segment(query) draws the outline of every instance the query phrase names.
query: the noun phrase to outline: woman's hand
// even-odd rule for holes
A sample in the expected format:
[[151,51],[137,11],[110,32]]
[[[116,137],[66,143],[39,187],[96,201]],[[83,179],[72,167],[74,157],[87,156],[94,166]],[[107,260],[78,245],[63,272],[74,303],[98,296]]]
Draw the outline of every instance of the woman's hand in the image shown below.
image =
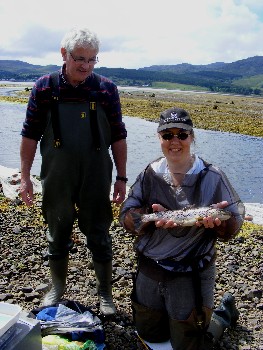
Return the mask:
[[[172,220],[163,219],[155,222],[156,227],[163,227],[164,229],[177,227],[178,225]],[[165,211],[168,209],[166,207],[165,209],[162,205],[158,204],[154,204],[153,203],[152,208],[154,212]]]
[[[213,228],[216,226],[220,226],[221,224],[221,220],[218,218],[213,219],[211,216],[207,216],[209,217],[204,217],[203,220],[196,222],[196,226],[200,226],[199,227],[203,225],[206,228]],[[211,205],[215,208],[223,209],[224,207],[228,206],[228,202],[227,201],[223,201],[216,204]]]

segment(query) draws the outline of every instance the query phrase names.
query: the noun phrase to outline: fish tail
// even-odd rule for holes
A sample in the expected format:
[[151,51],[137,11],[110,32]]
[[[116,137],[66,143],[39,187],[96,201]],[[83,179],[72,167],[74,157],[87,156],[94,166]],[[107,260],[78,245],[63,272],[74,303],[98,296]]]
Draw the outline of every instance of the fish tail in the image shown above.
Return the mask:
[[143,215],[137,212],[132,212],[130,213],[135,225],[135,226],[140,225],[141,221],[142,221],[142,217]]

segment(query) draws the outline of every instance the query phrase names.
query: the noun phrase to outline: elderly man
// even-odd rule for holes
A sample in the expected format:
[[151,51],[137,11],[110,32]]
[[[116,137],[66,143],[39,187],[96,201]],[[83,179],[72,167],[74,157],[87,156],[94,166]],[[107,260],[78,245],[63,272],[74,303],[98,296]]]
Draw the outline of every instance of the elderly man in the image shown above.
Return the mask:
[[105,315],[112,315],[116,312],[112,297],[112,245],[109,229],[112,219],[110,196],[112,177],[112,162],[109,152],[110,146],[117,173],[113,196],[113,202],[120,203],[124,200],[126,188],[127,133],[122,118],[119,95],[116,85],[108,79],[93,73],[94,66],[98,61],[99,41],[95,33],[86,28],[76,28],[65,34],[61,44],[61,54],[64,62],[61,71],[44,76],[37,80],[32,90],[22,131],[21,153],[21,197],[27,205],[31,205],[33,200],[33,188],[30,179],[30,172],[39,140],[42,158],[41,175],[43,190],[43,215],[49,225],[47,234],[49,263],[52,280],[52,288],[44,298],[43,305],[50,305],[59,301],[65,292],[68,267],[69,253],[73,245],[71,235],[74,222],[77,217],[80,230],[86,237],[87,247],[92,255],[96,277],[101,312]]

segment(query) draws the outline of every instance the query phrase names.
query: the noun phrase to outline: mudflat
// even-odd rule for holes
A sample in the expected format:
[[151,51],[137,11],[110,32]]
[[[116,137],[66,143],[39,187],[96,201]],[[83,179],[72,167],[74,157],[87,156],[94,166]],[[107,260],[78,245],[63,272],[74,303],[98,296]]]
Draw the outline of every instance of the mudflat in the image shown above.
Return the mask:
[[185,109],[189,112],[196,128],[236,133],[253,136],[263,137],[263,97],[238,96],[196,92],[186,92],[163,90],[143,90],[138,88],[138,90],[132,89],[131,90],[119,88],[122,107],[123,115],[134,116],[146,119],[152,121],[158,121],[160,112],[168,108],[175,106]]
[[[132,116],[146,119],[150,121],[158,121],[160,112],[168,108],[175,106],[185,109],[189,112],[194,123],[194,127],[209,130],[230,132],[259,137],[263,137],[263,97],[259,96],[250,96],[221,94],[205,92],[181,91],[172,90],[129,87],[118,87],[122,108],[123,115]],[[15,96],[1,96],[1,87],[7,87],[9,84],[0,84],[0,101],[23,103],[27,102],[32,86],[17,90]],[[11,84],[10,87],[14,88],[16,84]]]

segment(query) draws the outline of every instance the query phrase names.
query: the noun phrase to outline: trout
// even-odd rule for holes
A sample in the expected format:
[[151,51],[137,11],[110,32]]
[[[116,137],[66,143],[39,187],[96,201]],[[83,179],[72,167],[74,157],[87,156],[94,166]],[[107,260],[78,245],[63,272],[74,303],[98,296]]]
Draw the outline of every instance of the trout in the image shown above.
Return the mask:
[[211,206],[209,207],[205,207],[192,209],[172,210],[163,211],[155,212],[151,214],[143,214],[141,217],[142,222],[157,221],[163,219],[167,220],[171,220],[175,223],[180,226],[193,226],[197,221],[202,221],[204,217],[210,216],[214,219],[217,218],[222,221],[227,220],[232,216],[231,212],[223,209],[215,208]]

